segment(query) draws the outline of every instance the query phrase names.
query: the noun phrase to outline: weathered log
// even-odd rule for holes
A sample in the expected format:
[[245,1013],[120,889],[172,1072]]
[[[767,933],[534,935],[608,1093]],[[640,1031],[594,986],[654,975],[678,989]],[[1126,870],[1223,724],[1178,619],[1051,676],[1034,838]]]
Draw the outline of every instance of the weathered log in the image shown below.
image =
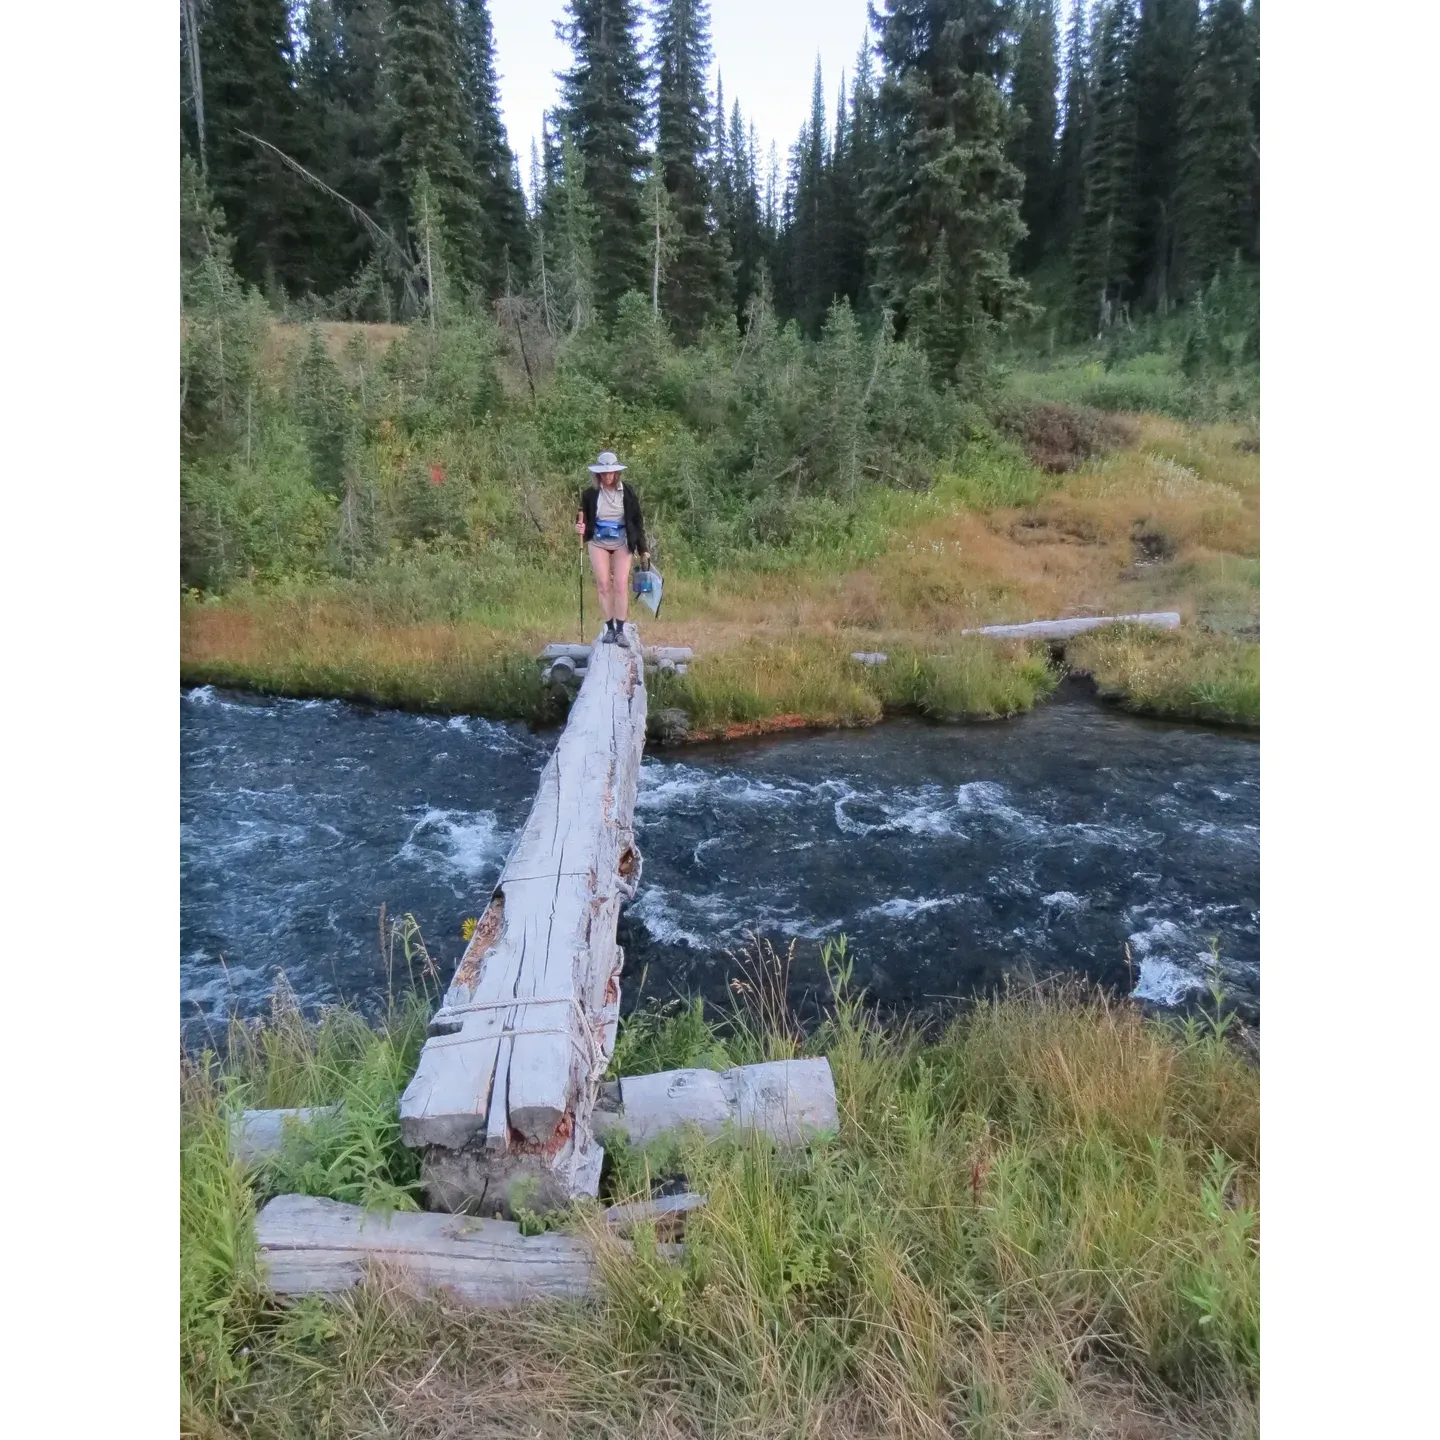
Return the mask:
[[676,1235],[682,1230],[688,1215],[706,1206],[707,1198],[704,1194],[685,1193],[608,1206],[604,1214],[605,1223],[622,1235],[631,1233],[637,1225],[654,1223],[657,1237],[664,1238]]
[[626,644],[593,644],[587,673],[558,744],[541,776],[537,798],[430,1029],[415,1075],[400,1101],[401,1135],[406,1144],[423,1150],[422,1176],[431,1207],[448,1210],[543,1208],[596,1192],[602,1155],[590,1124],[598,1087],[615,1040],[623,956],[615,941],[619,909],[635,893],[641,869],[632,823],[646,725],[646,691],[636,631],[626,626]]
[[367,1212],[358,1207],[308,1196],[284,1195],[270,1200],[257,1215],[254,1234],[268,1287],[280,1295],[335,1294],[361,1283],[370,1264],[381,1264],[402,1272],[421,1292],[443,1288],[476,1305],[498,1309],[544,1298],[585,1296],[594,1293],[598,1284],[593,1247],[581,1237],[551,1233],[524,1237],[514,1222],[443,1214]]
[[248,1164],[254,1164],[280,1154],[287,1131],[336,1115],[339,1109],[337,1105],[317,1107],[267,1109],[245,1109],[230,1121],[229,1144],[232,1156]]
[[1181,625],[1181,616],[1176,612],[1157,612],[1153,613],[1098,617],[1080,617],[1032,622],[1010,625],[995,625],[960,631],[963,636],[981,636],[1000,639],[1027,639],[1060,640],[1109,625],[1120,623],[1138,624],[1160,629],[1175,630]]
[[624,1078],[608,1089],[607,1103],[593,1114],[596,1131],[602,1140],[613,1134],[623,1135],[631,1144],[643,1144],[663,1134],[694,1125],[706,1137],[720,1136],[728,1126],[757,1131],[782,1144],[796,1144],[839,1130],[838,1108],[829,1061],[821,1058],[770,1062],[718,1072],[705,1069],[687,1069]]
[[[556,642],[548,645],[543,649],[538,658],[543,661],[553,661],[563,658],[582,664],[588,663],[594,649],[591,645]],[[664,661],[687,662],[693,658],[692,647],[656,646],[644,647],[644,658],[647,664],[657,664]]]

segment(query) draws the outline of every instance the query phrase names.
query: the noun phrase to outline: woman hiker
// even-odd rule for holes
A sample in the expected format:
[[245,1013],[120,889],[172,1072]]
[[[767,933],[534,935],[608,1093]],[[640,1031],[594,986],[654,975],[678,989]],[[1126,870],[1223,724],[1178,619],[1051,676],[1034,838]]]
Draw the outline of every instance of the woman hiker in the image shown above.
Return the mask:
[[626,469],[612,452],[600,452],[596,463],[587,466],[597,481],[583,492],[575,528],[588,546],[605,626],[603,643],[623,643],[628,607],[632,556],[639,556],[642,564],[649,561],[640,506],[634,490],[621,482],[620,475]]

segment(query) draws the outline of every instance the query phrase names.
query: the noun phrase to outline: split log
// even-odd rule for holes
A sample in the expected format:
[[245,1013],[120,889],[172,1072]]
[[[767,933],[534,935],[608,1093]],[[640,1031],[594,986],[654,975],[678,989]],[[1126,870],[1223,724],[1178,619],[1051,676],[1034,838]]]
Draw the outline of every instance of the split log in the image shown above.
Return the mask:
[[371,1212],[332,1200],[287,1194],[270,1200],[255,1218],[255,1236],[268,1288],[281,1295],[337,1294],[362,1282],[370,1265],[379,1264],[402,1272],[421,1292],[444,1288],[475,1305],[492,1308],[508,1307],[539,1299],[591,1295],[599,1288],[593,1247],[581,1237],[551,1233],[524,1237],[514,1222],[441,1214]]
[[705,1069],[686,1069],[621,1079],[616,1087],[608,1087],[607,1105],[594,1113],[595,1128],[602,1140],[612,1134],[623,1135],[631,1144],[644,1144],[657,1136],[693,1125],[706,1137],[718,1137],[728,1126],[757,1131],[781,1144],[799,1144],[817,1136],[838,1132],[840,1119],[829,1061],[821,1058],[770,1062],[718,1072]]
[[429,1032],[415,1075],[400,1101],[401,1136],[407,1145],[423,1150],[422,1177],[432,1208],[508,1211],[519,1205],[542,1210],[597,1191],[602,1155],[590,1119],[618,1026],[621,951],[616,943],[617,914],[638,887],[641,863],[632,827],[646,723],[646,693],[637,633],[627,625],[625,644],[593,644],[585,679],[558,744],[541,776],[537,798]]
[[981,636],[999,639],[1026,639],[1061,640],[1105,626],[1121,623],[1138,624],[1160,629],[1173,630],[1179,628],[1182,619],[1178,612],[1157,612],[1153,613],[1098,617],[1082,617],[1030,622],[1022,624],[989,626],[961,631],[962,636]]
[[251,1165],[280,1154],[287,1130],[331,1117],[338,1113],[338,1105],[331,1106],[269,1109],[247,1109],[231,1119],[229,1137],[230,1151],[233,1157]]

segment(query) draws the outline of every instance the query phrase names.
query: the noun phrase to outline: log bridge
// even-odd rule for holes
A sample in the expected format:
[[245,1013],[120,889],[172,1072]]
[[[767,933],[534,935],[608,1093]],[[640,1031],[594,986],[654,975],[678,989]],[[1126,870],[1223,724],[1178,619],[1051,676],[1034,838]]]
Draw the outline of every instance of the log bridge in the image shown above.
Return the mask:
[[[536,800],[429,1028],[414,1076],[399,1102],[401,1139],[420,1152],[424,1199],[430,1214],[369,1215],[358,1207],[297,1195],[274,1196],[256,1217],[256,1238],[268,1285],[279,1296],[337,1292],[361,1281],[374,1265],[401,1271],[418,1290],[444,1289],[478,1305],[513,1305],[543,1297],[590,1295],[598,1283],[594,1247],[580,1235],[524,1236],[510,1218],[520,1212],[566,1208],[577,1197],[598,1195],[604,1139],[614,1136],[639,1145],[680,1127],[715,1136],[731,1128],[757,1133],[781,1145],[798,1145],[840,1128],[833,1078],[825,1059],[788,1060],[715,1072],[691,1069],[603,1082],[617,1034],[623,954],[615,939],[620,908],[638,889],[642,867],[632,823],[646,728],[645,670],[688,663],[689,651],[642,651],[633,625],[625,627],[625,644],[594,643],[578,660],[571,646],[550,646],[541,662],[583,676],[565,728],[541,775]],[[338,1116],[334,1105],[300,1110],[247,1110],[231,1118],[231,1153],[247,1167],[263,1167],[293,1138]],[[606,1228],[619,1237],[644,1223],[673,1240],[705,1197],[684,1195],[633,1201],[605,1211]]]
[[620,907],[637,892],[642,864],[632,825],[646,725],[645,665],[635,626],[626,625],[623,644],[593,643],[565,729],[541,776],[536,800],[429,1029],[416,1072],[400,1102],[401,1140],[422,1152],[422,1179],[430,1209],[492,1214],[565,1205],[576,1195],[597,1193],[602,1154],[591,1121],[617,1033],[623,955],[615,939]]

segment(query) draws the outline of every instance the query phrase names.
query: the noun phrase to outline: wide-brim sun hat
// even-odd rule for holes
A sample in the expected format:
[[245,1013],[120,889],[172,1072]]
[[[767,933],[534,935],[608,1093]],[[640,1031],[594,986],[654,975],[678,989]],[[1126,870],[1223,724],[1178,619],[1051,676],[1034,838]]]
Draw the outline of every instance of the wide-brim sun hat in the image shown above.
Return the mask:
[[625,471],[628,467],[620,463],[613,452],[601,452],[597,458],[597,462],[588,466],[589,471],[596,474]]

